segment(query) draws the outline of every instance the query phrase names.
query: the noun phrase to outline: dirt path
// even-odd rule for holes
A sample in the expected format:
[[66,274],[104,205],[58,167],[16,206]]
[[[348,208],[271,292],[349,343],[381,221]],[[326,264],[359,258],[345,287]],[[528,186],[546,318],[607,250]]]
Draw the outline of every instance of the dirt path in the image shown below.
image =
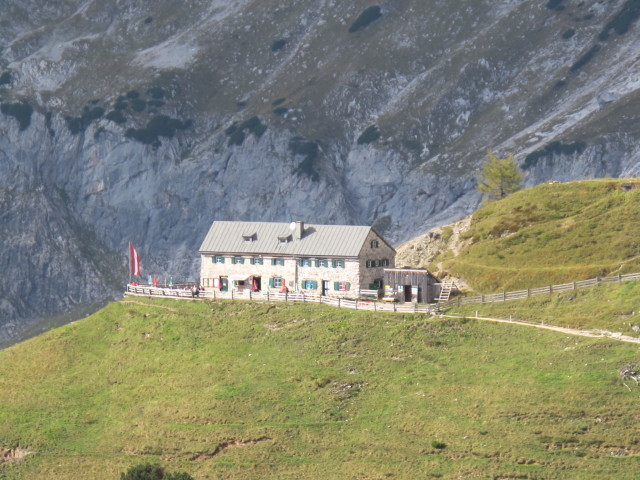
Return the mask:
[[119,303],[126,304],[133,304],[152,307],[159,308],[174,312],[178,311],[176,309],[171,307],[160,305],[158,305],[131,300],[123,300]]
[[[536,324],[522,321],[503,319],[488,317],[466,316],[466,318],[503,323],[514,324],[550,330],[573,335],[598,338],[606,338],[623,342],[640,344],[640,338],[625,336],[618,332],[611,332],[604,330],[582,330],[543,324]],[[461,318],[464,316],[448,315],[439,315],[448,318]]]

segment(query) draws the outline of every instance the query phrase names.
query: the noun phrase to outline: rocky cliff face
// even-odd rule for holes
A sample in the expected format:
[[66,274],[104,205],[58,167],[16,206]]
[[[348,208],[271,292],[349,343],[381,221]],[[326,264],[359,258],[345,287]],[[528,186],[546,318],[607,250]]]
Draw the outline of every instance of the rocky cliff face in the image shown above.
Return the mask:
[[0,337],[12,336],[31,319],[117,295],[126,281],[126,245],[132,240],[142,255],[144,273],[193,280],[198,272],[197,250],[212,220],[223,219],[372,224],[394,243],[470,213],[478,204],[474,175],[489,147],[500,153],[514,152],[526,174],[526,184],[602,176],[628,176],[640,174],[640,91],[640,1],[534,0],[397,0],[375,4],[370,2],[244,0],[232,2],[217,0],[135,2],[78,0],[6,0],[0,19],[0,222],[1,252]]

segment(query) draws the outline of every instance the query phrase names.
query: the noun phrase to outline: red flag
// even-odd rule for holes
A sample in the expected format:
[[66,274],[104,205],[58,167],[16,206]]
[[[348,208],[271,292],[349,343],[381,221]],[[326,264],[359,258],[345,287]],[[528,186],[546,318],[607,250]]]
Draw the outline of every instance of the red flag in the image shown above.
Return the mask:
[[141,269],[141,261],[139,256],[136,250],[131,242],[129,242],[131,267],[131,275],[140,275]]
[[157,287],[158,286],[158,282],[157,277],[155,274],[153,277],[153,285]]

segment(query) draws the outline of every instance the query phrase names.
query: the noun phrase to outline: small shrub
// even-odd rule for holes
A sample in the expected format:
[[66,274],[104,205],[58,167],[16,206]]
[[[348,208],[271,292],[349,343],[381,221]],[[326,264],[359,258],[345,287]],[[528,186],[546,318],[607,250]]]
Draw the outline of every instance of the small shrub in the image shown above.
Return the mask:
[[442,237],[441,237],[443,242],[446,243],[450,240],[453,234],[453,228],[449,226],[444,226],[442,230]]
[[12,76],[10,72],[5,72],[0,75],[0,86],[3,85],[8,85],[10,84],[12,80]]
[[271,50],[275,52],[281,50],[286,45],[287,41],[284,39],[280,39],[276,41],[274,41],[271,45]]
[[161,144],[157,136],[145,129],[139,129],[129,128],[125,133],[126,137],[140,142],[144,144],[155,146],[160,146]]
[[9,104],[5,103],[1,104],[0,110],[3,114],[14,117],[18,122],[20,131],[24,131],[25,129],[29,127],[32,113],[33,113],[33,109],[30,104],[25,101]]
[[105,110],[101,107],[97,107],[91,108],[85,107],[84,111],[80,117],[76,117],[66,116],[65,120],[70,131],[74,135],[82,132],[90,125],[93,120],[100,118],[104,115]]
[[563,0],[549,0],[546,6],[549,9],[553,10],[560,11],[564,10],[564,6],[562,4]]
[[357,144],[368,144],[373,142],[379,139],[381,135],[379,130],[376,125],[371,125],[361,134],[357,140]]
[[165,94],[164,90],[160,87],[158,86],[154,86],[147,90],[147,94],[153,98],[154,99],[163,99],[165,95]]
[[378,6],[371,6],[363,11],[359,16],[352,24],[349,28],[348,32],[353,33],[368,26],[373,22],[382,16],[381,12],[381,8]]
[[133,139],[145,144],[156,146],[161,144],[158,137],[163,136],[171,139],[175,134],[177,130],[183,130],[191,127],[192,121],[183,122],[165,115],[156,115],[148,122],[146,128],[140,129],[129,128],[125,133],[125,136]]
[[165,471],[159,464],[141,464],[132,467],[125,473],[121,473],[120,480],[196,480],[186,472],[166,473]]
[[631,24],[637,20],[640,16],[640,2],[637,0],[628,0],[618,14],[609,22],[605,26],[599,36],[599,40],[604,41],[608,39],[610,31],[613,29],[618,35],[622,35],[627,32]]
[[289,144],[290,151],[295,155],[305,156],[303,160],[294,171],[293,173],[299,175],[307,175],[314,181],[319,181],[319,175],[315,169],[315,161],[319,154],[319,145],[314,142],[308,142],[299,137],[294,137]]
[[436,441],[438,440],[434,440],[431,442],[431,446],[435,449],[441,450],[446,448],[446,444],[444,442]]
[[267,125],[262,124],[258,116],[254,116],[238,125],[239,124],[234,123],[224,131],[229,137],[228,146],[234,145],[239,146],[243,143],[246,137],[245,131],[251,133],[258,138],[262,136],[267,129]]
[[95,107],[90,109],[86,107],[83,113],[83,117],[90,121],[100,118],[104,115],[105,111],[105,109],[101,107]]
[[134,98],[136,99],[132,99],[131,104],[132,109],[137,112],[141,112],[144,111],[147,105],[146,101],[143,100],[139,98]]
[[106,119],[118,124],[125,123],[126,119],[120,110],[113,110],[106,115]]
[[591,61],[595,56],[601,47],[597,44],[593,46],[581,57],[570,67],[570,71],[575,71],[581,68]]

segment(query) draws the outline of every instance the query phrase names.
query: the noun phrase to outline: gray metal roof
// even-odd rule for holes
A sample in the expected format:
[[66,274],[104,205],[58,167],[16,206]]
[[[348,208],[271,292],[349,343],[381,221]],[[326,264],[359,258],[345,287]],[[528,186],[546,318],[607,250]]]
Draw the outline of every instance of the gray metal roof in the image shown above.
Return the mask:
[[[325,225],[309,224],[304,224],[304,233],[301,239],[296,239],[289,223],[214,221],[200,248],[200,253],[264,254],[305,256],[314,257],[357,257],[360,252],[371,229],[370,226]],[[289,237],[289,241],[282,243],[279,239]],[[251,241],[244,240],[251,237]]]

